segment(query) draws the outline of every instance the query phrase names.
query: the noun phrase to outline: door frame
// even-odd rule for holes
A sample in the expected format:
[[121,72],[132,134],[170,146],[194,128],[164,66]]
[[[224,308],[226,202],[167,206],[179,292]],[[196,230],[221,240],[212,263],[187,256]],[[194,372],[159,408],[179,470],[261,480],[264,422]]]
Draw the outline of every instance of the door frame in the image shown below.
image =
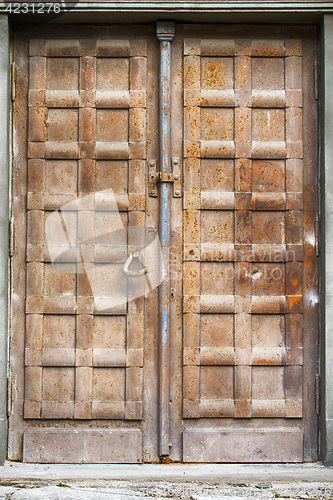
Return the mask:
[[[333,160],[333,108],[332,103],[333,99],[330,94],[330,83],[333,72],[333,16],[329,13],[321,16],[314,10],[313,22],[319,18],[321,27],[320,64],[320,142],[321,159],[320,166],[322,182],[321,210],[322,210],[320,235],[321,251],[321,294],[322,300],[320,305],[321,319],[321,399],[321,459],[328,465],[333,463],[333,393],[331,389],[333,385],[333,371],[329,363],[333,356],[332,326],[333,284],[332,276],[333,268],[333,232],[325,229],[333,226],[333,198],[325,196],[325,192],[333,189],[333,173],[329,166]],[[0,106],[4,119],[0,134],[1,154],[0,159],[1,185],[3,194],[0,200],[0,212],[2,219],[0,226],[0,287],[2,291],[0,297],[0,392],[2,396],[0,400],[0,462],[5,460],[7,447],[6,443],[7,385],[7,364],[8,300],[7,296],[8,282],[8,240],[10,205],[8,194],[11,190],[9,170],[10,160],[10,98],[10,51],[11,27],[7,17],[1,15],[0,22],[1,55]],[[298,22],[302,22],[306,17],[299,15]]]

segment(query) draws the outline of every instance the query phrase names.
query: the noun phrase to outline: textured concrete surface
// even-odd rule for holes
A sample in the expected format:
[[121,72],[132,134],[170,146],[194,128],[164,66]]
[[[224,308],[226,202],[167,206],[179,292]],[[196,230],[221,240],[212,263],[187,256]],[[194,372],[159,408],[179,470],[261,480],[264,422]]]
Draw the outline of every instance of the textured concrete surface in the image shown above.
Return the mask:
[[292,499],[328,499],[333,498],[333,483],[294,483],[290,484],[280,483],[244,483],[234,484],[220,483],[208,484],[197,482],[175,483],[157,482],[147,482],[143,481],[139,483],[113,482],[106,487],[86,487],[69,483],[58,483],[58,485],[27,488],[13,487],[0,487],[0,499],[7,500],[107,500],[143,500],[149,498],[161,500],[173,499],[186,500],[206,500],[211,499],[215,500],[246,499],[254,498],[260,500],[275,498]]
[[333,467],[325,467],[320,464],[301,464],[297,465],[281,464],[274,465],[202,464],[185,465],[181,464],[127,465],[59,465],[21,464],[7,462],[0,470],[0,500],[141,500],[149,498],[164,500],[170,499],[193,500],[268,499],[274,498],[291,499],[333,499]]
[[333,228],[333,177],[332,173],[333,151],[333,94],[332,89],[333,67],[333,16],[329,15],[324,17],[323,28],[323,52],[322,69],[323,73],[322,84],[322,97],[323,141],[322,151],[324,171],[324,181],[323,192],[325,196],[325,208],[324,212],[325,222],[325,243],[322,251],[325,255],[325,288],[324,292],[325,308],[323,336],[323,346],[324,350],[322,374],[323,386],[322,415],[322,440],[323,458],[327,464],[333,464],[333,351]]
[[191,481],[210,482],[258,482],[268,481],[291,482],[309,481],[314,482],[333,482],[333,467],[326,467],[319,464],[176,464],[106,465],[102,464],[98,465],[45,464],[33,464],[10,462],[6,462],[4,466],[0,467],[0,486],[5,481],[9,482],[22,481],[84,481],[88,484],[94,485],[100,481],[160,481],[183,482]]

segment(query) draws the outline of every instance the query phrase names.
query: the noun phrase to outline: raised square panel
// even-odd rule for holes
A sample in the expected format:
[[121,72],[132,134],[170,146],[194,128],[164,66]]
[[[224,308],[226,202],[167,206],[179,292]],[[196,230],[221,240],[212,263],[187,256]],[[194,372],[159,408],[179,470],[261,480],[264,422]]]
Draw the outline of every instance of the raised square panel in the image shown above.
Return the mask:
[[285,111],[278,109],[252,109],[252,141],[285,141]]
[[125,368],[95,368],[93,371],[93,400],[98,401],[104,402],[113,401],[125,401]]
[[285,295],[285,264],[270,263],[268,264],[252,264],[252,293],[257,296],[274,295],[278,296]]
[[252,88],[260,90],[284,90],[284,58],[252,58]]
[[233,89],[234,83],[234,63],[233,58],[201,57],[201,84],[203,89],[221,90],[224,89]]
[[95,297],[117,297],[126,295],[126,275],[122,271],[123,265],[109,264],[95,264],[94,268],[93,277],[91,281],[92,285],[93,293]]
[[284,212],[252,212],[252,242],[260,244],[283,244],[285,241],[285,216]]
[[210,141],[232,141],[234,134],[234,113],[233,109],[225,108],[201,108],[201,140]]
[[54,90],[70,90],[78,88],[78,82],[79,58],[47,58],[47,65],[46,69],[47,81],[47,89]]
[[207,211],[201,211],[201,243],[233,243],[234,239],[234,213],[226,211]]
[[129,90],[129,59],[125,58],[97,58],[97,90]]
[[44,315],[44,324],[43,347],[46,348],[75,348],[75,316],[57,315]]
[[45,163],[45,192],[55,194],[76,193],[77,191],[77,162],[68,160],[47,160]]
[[97,111],[97,141],[108,142],[128,142],[128,110],[118,109],[101,109]]
[[107,348],[118,349],[122,349],[126,347],[126,316],[94,316],[93,337],[93,347],[96,348],[109,349]]
[[76,264],[69,264],[63,263],[56,265],[46,263],[44,269],[44,295],[49,296],[64,296],[75,295],[76,291]]
[[96,161],[95,174],[95,187],[98,192],[105,189],[112,189],[114,193],[127,193],[128,173],[128,161],[118,161]]
[[74,400],[74,368],[56,368],[51,367],[49,368],[43,368],[43,401],[54,401],[61,402],[70,401]]
[[204,366],[200,368],[200,391],[201,399],[210,399],[214,400],[219,399],[232,399],[234,386],[233,381],[233,366]]
[[233,315],[229,314],[200,314],[201,324],[201,347],[222,347],[233,346],[234,340],[234,320]]
[[284,368],[278,366],[272,367],[265,366],[261,367],[252,367],[252,395],[253,399],[266,400],[278,400],[284,398]]
[[98,244],[107,245],[111,245],[117,247],[121,251],[125,249],[123,247],[127,245],[127,213],[111,212],[95,212],[95,235],[96,237],[100,236],[101,238],[95,242]]
[[[69,211],[61,210],[61,215],[54,212],[45,211],[46,217],[46,225],[45,223],[46,231],[46,242],[53,245],[64,245],[67,249],[68,245],[72,246],[76,245],[77,241],[77,211]],[[60,210],[63,207],[59,207]]]
[[285,345],[285,317],[282,315],[252,315],[252,345],[255,347],[281,347]]
[[47,127],[47,139],[50,141],[66,141],[64,142],[77,141],[78,139],[78,111],[74,109],[63,109],[51,108],[48,110]]
[[252,188],[254,192],[285,192],[285,161],[264,160],[254,161],[252,163]]
[[201,191],[221,191],[234,192],[234,164],[233,160],[201,160]]
[[232,295],[234,291],[234,268],[233,264],[229,263],[201,263],[201,294],[206,295]]

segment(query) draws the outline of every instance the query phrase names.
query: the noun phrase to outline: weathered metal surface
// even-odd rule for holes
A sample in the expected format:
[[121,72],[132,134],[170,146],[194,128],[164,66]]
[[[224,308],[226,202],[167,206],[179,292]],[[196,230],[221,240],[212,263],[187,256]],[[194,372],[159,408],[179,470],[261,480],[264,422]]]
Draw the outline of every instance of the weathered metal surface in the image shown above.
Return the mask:
[[140,430],[134,429],[118,429],[108,430],[104,429],[96,430],[89,429],[72,431],[55,429],[30,429],[24,432],[23,443],[23,462],[29,462],[50,463],[54,462],[61,463],[142,463],[142,454],[137,450],[142,450],[142,434]]
[[[174,37],[175,31],[174,23],[165,23],[159,22],[157,26],[157,36],[160,42],[160,79],[159,83],[160,105],[159,115],[160,119],[160,173],[161,177],[160,196],[160,209],[159,228],[163,259],[167,260],[169,256],[171,237],[171,184],[163,180],[164,176],[172,173],[171,154],[171,43]],[[159,450],[160,456],[168,456],[170,452],[170,338],[170,275],[169,262],[165,269],[159,271],[164,273],[162,282],[159,289],[159,392]]]
[[[125,28],[69,28],[60,40],[56,28],[36,29],[16,36],[17,93],[14,114],[15,147],[18,153],[14,161],[13,210],[15,233],[12,273],[11,399],[9,426],[9,458],[21,461],[24,434],[25,460],[114,461],[222,461],[296,461],[317,459],[316,375],[317,345],[317,258],[315,252],[316,183],[314,98],[312,68],[315,44],[310,31],[280,29],[279,38],[272,39],[271,28],[261,30],[261,36],[249,26],[248,37],[236,27],[178,25],[174,40],[161,40],[161,123],[158,116],[158,69],[160,53],[154,26],[137,27],[132,39]],[[107,294],[111,282],[113,294],[126,299],[126,287],[122,283],[127,271],[139,274],[151,265],[144,252],[147,238],[157,234],[159,215],[166,277],[160,296],[160,312],[165,312],[158,334],[158,293],[143,276],[128,277],[138,294],[133,300],[114,305]],[[82,254],[67,248],[52,267],[52,250],[46,245],[45,223],[51,212],[76,201],[79,194],[80,210],[63,209],[56,244],[61,247],[61,228],[66,227],[69,242],[78,235]],[[115,232],[119,223],[132,229],[115,244],[110,236],[94,246],[92,240],[104,231]],[[94,253],[94,296],[87,272],[75,272],[81,261]],[[155,179],[150,179],[147,158],[159,158],[161,191],[158,198]],[[106,442],[100,454],[86,433],[89,429]],[[126,457],[120,444],[132,431],[134,437]],[[85,457],[81,454],[83,441],[88,451]],[[44,456],[37,441],[45,446]]]
[[197,429],[184,431],[183,438],[186,451],[184,457],[185,462],[246,462],[300,462],[303,450],[303,433],[298,429],[286,429],[282,430],[264,429],[249,430],[243,429],[231,429],[223,428],[210,431]]
[[[183,460],[188,461],[306,461],[317,453],[314,387],[309,388],[308,373],[315,379],[317,351],[316,336],[309,347],[305,319],[311,309],[313,322],[317,320],[309,296],[317,297],[318,287],[314,246],[307,246],[315,220],[316,196],[307,198],[309,188],[303,181],[307,174],[312,180],[312,191],[317,183],[310,138],[306,158],[303,144],[308,130],[302,114],[308,113],[309,130],[314,131],[314,84],[310,84],[313,65],[304,47],[313,44],[311,40],[285,37],[275,40],[244,38],[207,38],[193,33],[184,42],[184,277],[183,300],[184,328],[183,415],[185,422]],[[219,429],[225,425],[232,427],[244,417],[249,427],[267,427],[266,418],[274,422],[274,435],[269,435],[248,429],[245,436],[239,428],[226,436]],[[293,427],[287,446],[278,453],[287,427]],[[263,450],[258,454],[244,444],[250,441]],[[230,450],[238,448],[238,459]],[[313,282],[306,284],[311,272]],[[303,454],[303,432],[306,449]],[[311,389],[311,398],[305,396]],[[313,218],[305,215],[309,210]]]
[[[14,295],[25,297],[25,337],[16,339],[14,332],[12,346],[12,368],[20,385],[23,372],[15,373],[24,367],[24,383],[14,395],[10,418],[11,432],[8,457],[22,459],[22,431],[25,445],[24,461],[62,461],[61,437],[65,431],[73,447],[69,461],[137,462],[142,460],[143,393],[144,347],[144,303],[146,268],[143,252],[146,244],[146,195],[145,191],[146,157],[147,31],[141,30],[141,38],[107,39],[81,31],[75,39],[55,40],[53,35],[36,29],[38,39],[30,39],[23,34],[17,38],[18,83],[22,92],[15,102],[14,124],[21,167],[14,174],[15,210],[27,209],[26,256],[24,251],[25,225],[23,219],[17,221],[22,245],[13,252],[13,268],[26,277],[26,282],[14,279]],[[85,421],[93,421],[92,428],[109,427],[108,431],[87,434]],[[50,430],[29,431],[31,421],[39,421]],[[106,447],[99,457],[95,439],[104,440]],[[28,183],[20,187],[22,172],[26,167]],[[41,452],[38,437],[31,440],[31,433],[43,433]],[[13,318],[19,312],[20,304],[13,301]],[[27,108],[28,126],[26,130],[21,121]],[[52,243],[47,227],[51,219]],[[137,255],[144,270],[137,268]],[[60,442],[53,448],[53,437]],[[128,443],[122,450],[120,445],[124,440]]]

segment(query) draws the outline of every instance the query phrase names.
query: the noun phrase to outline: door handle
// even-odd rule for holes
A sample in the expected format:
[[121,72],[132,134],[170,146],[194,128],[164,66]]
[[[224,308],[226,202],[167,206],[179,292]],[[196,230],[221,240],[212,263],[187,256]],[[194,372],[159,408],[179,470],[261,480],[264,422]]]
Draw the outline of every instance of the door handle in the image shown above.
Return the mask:
[[[145,262],[141,252],[139,251],[131,251],[130,254],[123,267],[123,271],[127,276],[132,277],[139,277],[143,276],[148,273],[147,272],[147,266]],[[129,267],[134,259],[138,259],[142,267],[140,270],[130,270]]]

